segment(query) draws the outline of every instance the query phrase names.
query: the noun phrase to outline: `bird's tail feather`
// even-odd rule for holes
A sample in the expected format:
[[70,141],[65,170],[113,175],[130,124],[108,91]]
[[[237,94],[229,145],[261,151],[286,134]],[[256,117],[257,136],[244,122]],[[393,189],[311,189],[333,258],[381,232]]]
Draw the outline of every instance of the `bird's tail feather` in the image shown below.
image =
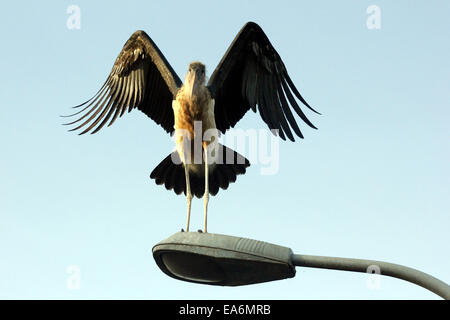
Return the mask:
[[[209,167],[209,173],[208,177],[209,185],[209,191],[211,195],[216,195],[220,188],[227,189],[230,183],[236,182],[237,175],[245,174],[246,168],[250,166],[249,161],[244,157],[238,153],[224,146],[220,145],[224,149],[220,148],[219,150],[223,150],[224,154],[233,154],[233,162],[229,156],[223,164],[217,163]],[[155,179],[156,184],[165,186],[168,191],[173,189],[176,194],[186,193],[186,183],[184,166],[181,162],[178,153],[175,151],[170,154],[154,169],[150,175],[150,179]],[[196,170],[198,171],[189,170],[189,174],[191,193],[199,198],[204,195],[205,188],[204,167],[203,170]]]

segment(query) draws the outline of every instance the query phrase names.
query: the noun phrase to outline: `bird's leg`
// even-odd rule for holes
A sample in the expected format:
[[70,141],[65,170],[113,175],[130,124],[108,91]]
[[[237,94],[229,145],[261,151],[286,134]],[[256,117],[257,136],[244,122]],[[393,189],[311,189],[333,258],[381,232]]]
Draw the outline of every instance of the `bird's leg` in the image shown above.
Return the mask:
[[187,167],[187,163],[186,162],[184,163],[186,182],[186,189],[187,209],[187,215],[186,232],[189,232],[190,217],[191,209],[191,204],[192,196],[190,186],[189,176],[189,172]]
[[206,234],[207,230],[207,208],[209,200],[209,190],[208,171],[208,152],[206,143],[204,143],[204,150],[205,154],[204,158],[205,168],[205,184],[204,203],[204,231]]

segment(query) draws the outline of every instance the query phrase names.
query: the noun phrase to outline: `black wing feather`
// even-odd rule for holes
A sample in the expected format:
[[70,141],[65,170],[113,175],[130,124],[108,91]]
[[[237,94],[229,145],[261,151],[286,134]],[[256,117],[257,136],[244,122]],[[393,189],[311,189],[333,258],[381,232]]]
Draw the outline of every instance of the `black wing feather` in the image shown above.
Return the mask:
[[128,108],[129,113],[132,109],[137,108],[151,118],[169,133],[174,132],[174,118],[172,110],[172,102],[182,84],[181,81],[156,45],[144,31],[138,30],[128,40],[117,58],[107,79],[96,95],[84,103],[74,108],[84,107],[83,109],[69,116],[74,116],[86,112],[77,119],[65,125],[71,125],[87,118],[82,124],[70,130],[73,131],[88,126],[79,134],[83,134],[90,131],[96,126],[92,133],[98,132],[111,118],[108,126],[112,125],[118,117],[123,115]]
[[208,85],[211,95],[215,100],[215,118],[217,128],[223,133],[234,126],[245,114],[248,110],[259,111],[261,117],[270,129],[276,129],[283,140],[287,137],[294,142],[293,131],[298,137],[304,138],[292,113],[291,107],[308,126],[316,128],[309,120],[300,108],[294,97],[311,110],[317,113],[305,100],[300,94],[288,74],[285,65],[261,28],[255,23],[249,22],[241,30],[235,38],[217,67],[211,76]]

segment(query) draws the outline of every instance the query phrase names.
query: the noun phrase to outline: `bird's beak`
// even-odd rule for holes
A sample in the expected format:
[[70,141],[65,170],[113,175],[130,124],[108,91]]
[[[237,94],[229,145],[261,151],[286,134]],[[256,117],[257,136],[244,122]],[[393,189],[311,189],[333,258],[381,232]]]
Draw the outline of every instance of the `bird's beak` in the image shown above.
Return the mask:
[[189,84],[188,93],[191,99],[197,90],[199,83],[199,77],[196,71],[191,71],[188,76],[188,86]]

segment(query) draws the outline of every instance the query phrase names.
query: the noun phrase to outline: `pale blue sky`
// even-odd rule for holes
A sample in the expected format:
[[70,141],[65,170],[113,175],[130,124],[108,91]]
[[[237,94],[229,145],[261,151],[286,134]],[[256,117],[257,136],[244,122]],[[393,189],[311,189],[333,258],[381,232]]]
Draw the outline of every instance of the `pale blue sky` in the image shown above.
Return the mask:
[[[185,198],[169,192],[149,179],[150,172],[173,148],[172,142],[162,129],[140,112],[135,111],[95,135],[79,136],[65,131],[58,116],[70,112],[69,107],[83,102],[99,89],[124,43],[135,30],[143,29],[152,37],[178,74],[183,78],[188,63],[193,60],[204,61],[210,74],[243,24],[250,19],[260,24],[283,59],[294,82],[310,104],[322,112],[323,116],[307,113],[319,130],[312,130],[301,124],[306,138],[300,142],[280,142],[280,172],[276,175],[262,177],[258,166],[253,166],[228,189],[210,200],[209,231],[262,240],[290,247],[297,253],[383,260],[414,267],[450,283],[449,231],[450,219],[449,120],[450,86],[449,1],[241,1],[217,2],[209,1],[130,1],[118,3],[103,1],[85,1],[5,2],[0,13],[0,36],[2,43],[0,93],[0,298],[77,299],[107,298],[168,299],[416,299],[437,297],[424,289],[397,279],[382,278],[379,290],[369,289],[366,284],[368,275],[324,270],[298,269],[296,278],[271,283],[231,288],[205,286],[178,281],[168,277],[158,269],[151,254],[152,245],[185,227]],[[368,30],[366,8],[373,3],[381,8],[381,30]],[[81,30],[68,30],[66,9],[73,3],[81,8]],[[77,290],[68,290],[66,268],[71,265],[80,266],[82,286]],[[257,115],[249,114],[237,126],[243,128],[265,128]],[[193,202],[192,229],[202,227],[201,199]]]

